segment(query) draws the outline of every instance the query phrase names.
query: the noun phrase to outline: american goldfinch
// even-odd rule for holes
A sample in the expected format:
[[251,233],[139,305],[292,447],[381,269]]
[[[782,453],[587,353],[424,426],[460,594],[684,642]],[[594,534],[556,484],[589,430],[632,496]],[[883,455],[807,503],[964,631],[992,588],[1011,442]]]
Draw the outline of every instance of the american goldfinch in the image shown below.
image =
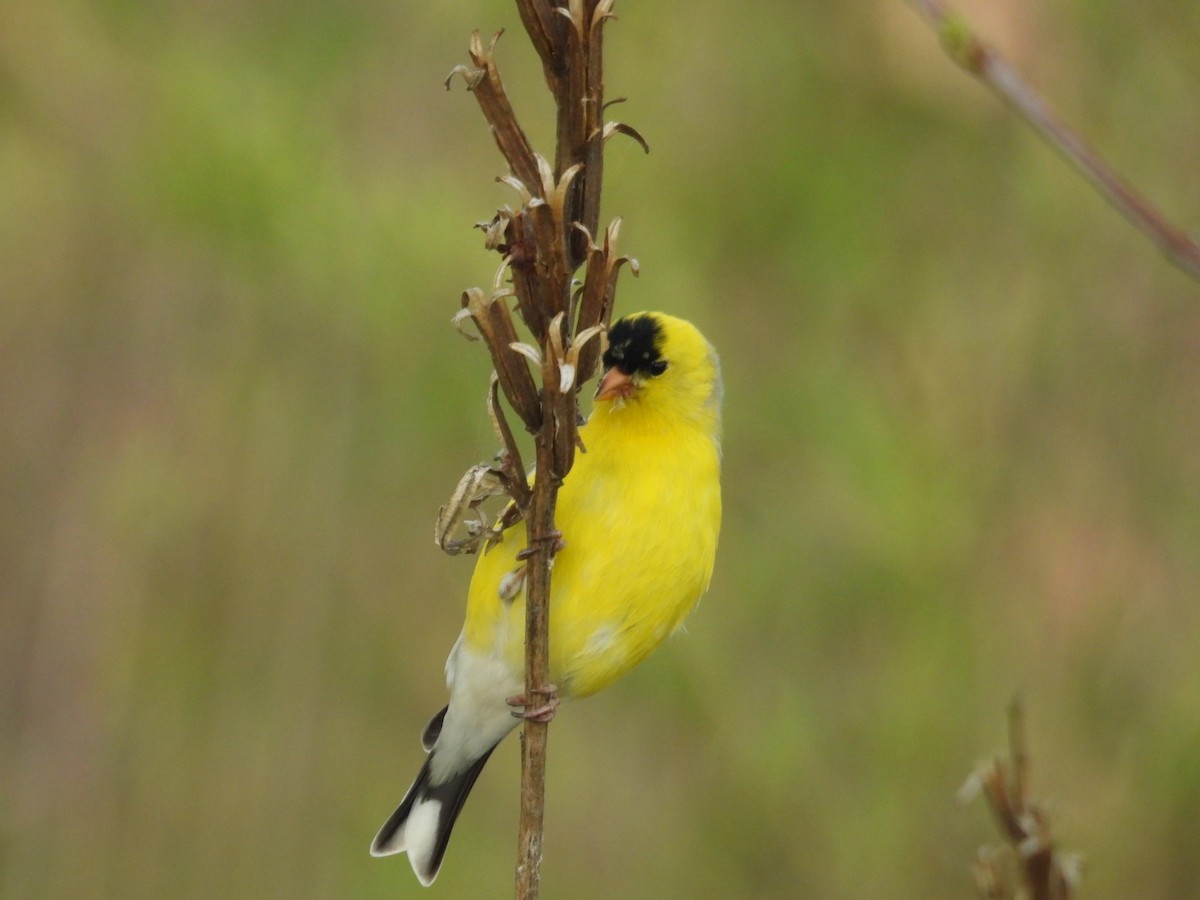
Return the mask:
[[[549,610],[550,677],[561,699],[587,696],[605,687],[634,667],[681,625],[709,585],[722,515],[719,480],[722,384],[717,354],[697,329],[684,320],[653,311],[627,316],[611,326],[593,413],[579,431],[584,447],[557,494],[556,524],[565,542],[554,559]],[[518,724],[511,698],[523,693],[525,605],[521,551],[526,545],[525,523],[516,524],[477,562],[469,589],[465,625],[445,664],[450,701],[423,730],[424,764],[401,803],[370,845],[374,857],[406,852],[420,883],[430,885],[438,873],[456,817],[494,747]]]

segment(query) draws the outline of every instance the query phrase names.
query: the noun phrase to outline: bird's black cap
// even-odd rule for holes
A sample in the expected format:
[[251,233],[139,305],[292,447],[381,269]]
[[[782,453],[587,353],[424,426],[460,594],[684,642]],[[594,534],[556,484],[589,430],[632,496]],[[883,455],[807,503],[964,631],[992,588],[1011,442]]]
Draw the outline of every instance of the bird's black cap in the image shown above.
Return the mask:
[[609,346],[603,355],[603,363],[606,370],[615,367],[625,375],[632,375],[636,372],[652,375],[658,375],[665,371],[666,363],[662,358],[663,329],[659,321],[651,315],[633,315],[621,319],[612,325],[608,333]]

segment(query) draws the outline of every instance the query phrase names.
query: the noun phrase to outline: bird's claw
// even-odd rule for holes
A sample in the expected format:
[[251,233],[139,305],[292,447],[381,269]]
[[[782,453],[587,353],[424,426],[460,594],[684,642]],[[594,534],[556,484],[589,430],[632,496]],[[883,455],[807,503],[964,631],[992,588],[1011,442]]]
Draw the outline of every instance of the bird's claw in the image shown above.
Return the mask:
[[545,702],[540,706],[531,709],[524,694],[519,694],[508,697],[505,702],[513,708],[512,715],[517,718],[546,724],[554,718],[560,699],[557,694],[557,686],[549,685],[544,689],[534,693],[545,697]]
[[[544,536],[529,539],[530,545],[541,543],[549,543],[551,555],[555,555],[565,548],[566,544],[561,531],[553,530]],[[538,548],[534,546],[526,546],[516,554],[516,559],[520,561],[526,560],[536,553]]]

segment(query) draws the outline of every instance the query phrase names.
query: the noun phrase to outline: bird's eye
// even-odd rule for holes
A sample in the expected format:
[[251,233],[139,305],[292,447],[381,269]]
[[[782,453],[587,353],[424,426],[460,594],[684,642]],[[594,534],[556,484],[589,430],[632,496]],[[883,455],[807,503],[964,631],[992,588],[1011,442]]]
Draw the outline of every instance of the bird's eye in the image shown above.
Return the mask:
[[668,363],[664,360],[657,360],[649,365],[647,368],[648,373],[652,376],[658,376],[663,374],[668,368]]

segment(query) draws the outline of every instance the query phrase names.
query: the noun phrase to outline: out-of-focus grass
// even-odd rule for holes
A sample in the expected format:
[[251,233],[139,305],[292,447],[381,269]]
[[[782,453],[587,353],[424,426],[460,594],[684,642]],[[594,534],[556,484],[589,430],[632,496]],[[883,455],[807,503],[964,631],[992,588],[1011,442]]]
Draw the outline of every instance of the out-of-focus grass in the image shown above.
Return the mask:
[[[715,584],[688,629],[621,686],[559,717],[552,732],[545,886],[553,896],[965,897],[974,848],[991,835],[981,810],[956,806],[953,793],[974,762],[1003,743],[1003,709],[1014,688],[1025,691],[1039,793],[1059,803],[1058,835],[1089,858],[1085,884],[1095,896],[1184,897],[1197,881],[1200,724],[1195,586],[1200,580],[1199,294],[986,94],[954,69],[900,4],[806,8],[777,1],[748,14],[721,4],[626,5],[610,34],[609,90],[654,149],[611,143],[606,213],[626,216],[625,249],[642,260],[642,278],[622,282],[621,309],[660,307],[694,318],[722,349],[727,382],[726,521]],[[418,729],[442,700],[441,664],[458,628],[469,564],[434,550],[431,519],[462,469],[494,449],[482,409],[487,361],[448,327],[462,287],[489,282],[494,265],[469,227],[508,197],[490,181],[501,165],[469,96],[440,88],[472,28],[508,27],[500,62],[542,147],[541,73],[506,1],[447,4],[32,3],[0,11],[0,826],[0,896],[402,896],[420,893],[403,861],[370,861],[365,846],[419,764]],[[1197,12],[1161,2],[1025,9],[991,23],[997,40],[1129,176],[1184,222],[1196,219]],[[438,889],[453,896],[508,893],[515,815],[515,744],[498,752],[457,830]]]

